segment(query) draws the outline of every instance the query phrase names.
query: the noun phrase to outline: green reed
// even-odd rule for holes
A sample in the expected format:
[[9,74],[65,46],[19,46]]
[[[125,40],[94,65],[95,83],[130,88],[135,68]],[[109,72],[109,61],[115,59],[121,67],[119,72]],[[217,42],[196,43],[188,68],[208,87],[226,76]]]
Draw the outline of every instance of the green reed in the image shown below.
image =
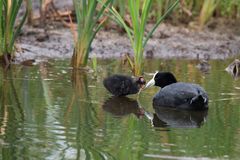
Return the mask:
[[129,57],[128,59],[132,70],[135,75],[139,75],[143,74],[144,57],[143,52],[144,54],[144,49],[149,39],[152,35],[153,33],[160,24],[172,10],[176,7],[179,2],[179,0],[177,0],[172,4],[170,6],[167,10],[162,16],[158,18],[154,26],[153,27],[145,37],[145,30],[148,17],[148,16],[152,2],[152,0],[143,0],[145,1],[137,0],[128,0],[127,2],[128,10],[130,15],[131,21],[132,26],[128,26],[124,19],[114,7],[109,8],[109,10],[113,17],[117,22],[119,24],[124,27],[129,39],[130,39],[131,45],[134,51],[134,58],[133,62]]
[[[0,13],[0,56],[3,57],[4,57],[4,61],[8,64],[10,63],[11,58],[7,58],[10,57],[11,57],[15,50],[13,49],[16,47],[14,47],[17,36],[18,36],[23,25],[27,16],[27,9],[23,17],[17,18],[17,15],[19,11],[22,4],[23,0],[1,0],[0,3],[0,7],[2,11]],[[16,23],[18,20],[19,18],[19,23],[18,24]]]
[[[202,29],[209,21],[212,17],[216,18],[221,17],[225,18],[238,19],[240,16],[240,0],[181,0],[179,1],[183,4],[181,6],[176,9],[176,13],[172,15],[171,20],[174,21],[180,19],[184,19],[186,23],[187,22],[198,20],[199,28]],[[167,9],[169,3],[173,2],[173,0],[157,0],[159,1],[154,1],[154,6],[151,15],[153,15],[153,19],[155,19],[162,15]],[[178,14],[183,12],[187,13],[187,15],[185,14]],[[182,16],[189,16],[187,20],[186,17]]]
[[96,76],[98,71],[98,69],[97,56],[95,55],[93,55],[92,60],[92,68],[94,72],[94,76]]
[[32,0],[25,0],[26,2],[26,7],[28,11],[27,22],[28,24],[32,24],[33,18],[33,10],[32,6],[33,8],[32,4]]
[[240,16],[240,0],[230,0],[226,1],[221,1],[219,7],[216,9],[220,10],[221,17],[222,16],[226,16],[232,18],[239,18]]
[[117,10],[118,10],[120,15],[123,17],[125,16],[126,10],[126,4],[127,6],[126,0],[115,0],[113,4],[113,5],[116,9]]
[[77,39],[75,43],[75,47],[74,52],[72,58],[72,66],[75,68],[83,67],[87,65],[90,49],[91,44],[96,35],[96,34],[100,29],[102,27],[103,23],[106,19],[102,18],[101,22],[98,22],[103,16],[105,10],[105,6],[107,6],[111,5],[113,0],[107,0],[105,1],[103,7],[102,5],[98,11],[99,4],[98,6],[99,1],[95,0],[73,0],[74,5],[77,18],[77,32],[78,34]]
[[202,8],[200,14],[199,18],[199,22],[200,28],[203,28],[204,26],[211,17],[213,14],[213,13],[219,2],[219,0],[204,0]]

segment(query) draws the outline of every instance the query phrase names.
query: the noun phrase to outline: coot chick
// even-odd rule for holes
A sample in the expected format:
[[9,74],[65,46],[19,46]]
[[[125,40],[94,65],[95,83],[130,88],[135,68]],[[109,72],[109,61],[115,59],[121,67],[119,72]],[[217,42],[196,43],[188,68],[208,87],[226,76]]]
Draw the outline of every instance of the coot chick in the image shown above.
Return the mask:
[[143,77],[141,77],[133,78],[128,76],[122,75],[115,74],[117,75],[113,75],[105,79],[104,79],[103,83],[106,89],[111,93],[116,96],[124,96],[132,94],[135,94],[139,92],[139,91],[146,83]]
[[154,97],[153,100],[153,104],[154,108],[159,107],[173,107],[181,109],[194,110],[204,110],[208,109],[208,96],[204,89],[198,85],[190,83],[178,82],[173,74],[169,72],[156,72],[153,77],[147,84],[145,88],[148,88],[154,85],[162,88],[160,90]]

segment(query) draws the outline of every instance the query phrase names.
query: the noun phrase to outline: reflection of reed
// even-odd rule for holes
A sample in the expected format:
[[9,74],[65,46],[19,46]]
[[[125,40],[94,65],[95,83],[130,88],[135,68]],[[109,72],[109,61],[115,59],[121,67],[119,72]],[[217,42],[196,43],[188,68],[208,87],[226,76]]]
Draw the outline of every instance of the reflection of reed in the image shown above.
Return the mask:
[[[87,75],[84,71],[80,70],[73,70],[72,73],[72,80],[73,92],[67,107],[67,109],[65,113],[65,122],[71,122],[67,120],[69,120],[70,116],[68,115],[72,114],[72,110],[77,110],[76,116],[78,116],[73,120],[77,122],[76,137],[76,148],[77,150],[76,159],[80,159],[84,157],[89,160],[89,155],[94,155],[94,157],[97,157],[96,153],[100,152],[92,147],[90,147],[94,145],[94,135],[96,134],[94,129],[93,126],[97,122],[95,120],[96,116],[94,111],[92,107],[91,99],[89,95],[88,86],[88,82]],[[66,124],[66,128],[69,128],[69,125]]]
[[87,99],[89,96],[88,88],[87,83],[87,74],[80,70],[74,69],[72,72],[72,82],[73,90],[72,95],[69,102],[67,106],[67,111],[65,113],[65,120],[67,120],[72,110],[73,105],[75,104],[78,97],[82,98],[86,97]]
[[73,87],[77,95],[81,97],[85,97],[88,98],[89,96],[87,81],[87,76],[85,72],[81,70],[76,70],[75,68],[72,72],[72,81]]
[[52,106],[52,97],[53,97],[50,88],[49,90],[49,85],[47,79],[48,81],[48,72],[46,64],[42,63],[40,63],[39,66],[40,75],[42,80],[41,82],[42,82],[44,96],[46,103],[48,106]]
[[[2,102],[1,109],[1,113],[2,117],[1,115],[2,118],[3,116],[0,128],[0,135],[4,135],[5,133],[5,131],[6,129],[9,116],[8,112],[7,108],[8,109],[6,101],[7,99],[6,93],[7,89],[6,88],[8,87],[6,83],[6,80],[4,79],[2,81],[2,85],[1,89],[2,87],[1,102]],[[5,77],[6,74],[4,74],[4,78]]]
[[[14,115],[15,120],[17,117],[16,118],[17,113],[19,113],[21,122],[25,121],[24,120],[24,115],[23,110],[21,106],[15,85],[12,73],[12,70],[5,70],[1,73],[3,73],[2,88],[1,100],[2,104],[1,107],[2,109],[0,110],[3,118],[0,128],[0,134],[4,136],[5,132],[9,119],[10,115]],[[13,107],[13,111],[10,111],[8,106],[10,105],[14,105],[15,103],[17,108]],[[19,109],[16,111],[14,110]]]

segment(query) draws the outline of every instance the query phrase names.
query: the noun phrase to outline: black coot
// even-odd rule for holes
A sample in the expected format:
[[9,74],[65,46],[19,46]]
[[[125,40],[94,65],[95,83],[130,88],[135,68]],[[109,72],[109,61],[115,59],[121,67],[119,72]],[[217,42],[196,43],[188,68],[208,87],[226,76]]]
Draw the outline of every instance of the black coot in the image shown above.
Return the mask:
[[125,96],[131,94],[135,94],[139,92],[140,88],[142,88],[145,84],[146,83],[143,77],[140,77],[134,78],[127,76],[123,75],[119,75],[115,74],[117,75],[113,75],[105,79],[104,79],[103,83],[106,89],[111,93],[116,96]]
[[198,85],[190,83],[178,82],[177,81],[173,74],[169,72],[156,72],[153,77],[147,84],[145,88],[148,88],[154,85],[157,86],[161,87],[160,91],[154,96],[153,101],[153,106],[156,107],[173,107],[182,109],[195,110],[204,110],[208,109],[208,96],[204,89]]

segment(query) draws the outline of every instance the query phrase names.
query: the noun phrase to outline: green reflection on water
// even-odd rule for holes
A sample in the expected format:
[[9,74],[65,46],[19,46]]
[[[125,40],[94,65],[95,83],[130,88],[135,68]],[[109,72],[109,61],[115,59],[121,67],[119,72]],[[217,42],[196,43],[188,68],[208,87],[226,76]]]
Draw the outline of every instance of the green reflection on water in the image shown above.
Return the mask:
[[151,103],[151,99],[158,90],[158,88],[154,88],[144,91],[140,96],[138,102],[136,95],[131,96],[126,100],[118,99],[112,100],[110,95],[104,88],[102,84],[103,78],[115,73],[121,73],[130,74],[128,67],[122,66],[120,62],[115,60],[99,61],[100,71],[97,78],[91,73],[85,73],[81,71],[68,69],[68,63],[64,61],[52,62],[52,65],[42,64],[32,67],[24,67],[16,66],[7,71],[0,70],[1,82],[0,86],[1,94],[0,119],[0,159],[121,159],[156,159],[161,158],[198,157],[235,159],[240,155],[239,151],[240,147],[239,142],[240,125],[239,90],[240,85],[239,80],[235,80],[223,70],[232,61],[210,61],[211,67],[208,73],[204,73],[196,68],[198,61],[184,60],[152,60],[146,61],[145,66],[146,78],[148,81],[151,77],[150,73],[160,70],[170,71],[174,73],[179,81],[198,83],[204,87],[209,94],[210,101],[208,114],[203,117],[205,121],[201,120],[201,124],[196,128],[185,128],[173,126],[160,125],[160,127],[153,127],[148,119],[142,115],[138,105],[141,105],[144,109],[150,113],[154,113]]

